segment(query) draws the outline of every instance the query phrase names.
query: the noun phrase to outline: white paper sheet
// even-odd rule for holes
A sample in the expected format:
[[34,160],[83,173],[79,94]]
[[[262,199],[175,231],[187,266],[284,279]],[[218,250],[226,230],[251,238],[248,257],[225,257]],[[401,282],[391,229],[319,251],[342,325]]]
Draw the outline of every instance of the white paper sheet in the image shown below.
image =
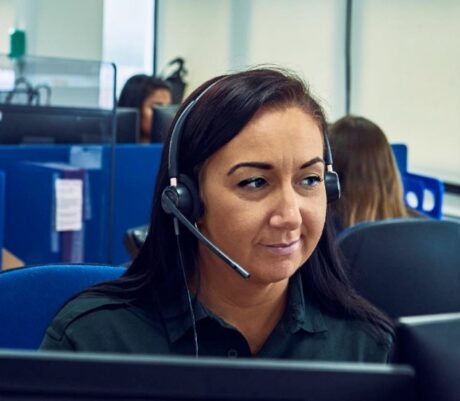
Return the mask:
[[79,179],[56,179],[55,183],[56,205],[56,231],[80,231],[82,228],[83,194],[83,181]]

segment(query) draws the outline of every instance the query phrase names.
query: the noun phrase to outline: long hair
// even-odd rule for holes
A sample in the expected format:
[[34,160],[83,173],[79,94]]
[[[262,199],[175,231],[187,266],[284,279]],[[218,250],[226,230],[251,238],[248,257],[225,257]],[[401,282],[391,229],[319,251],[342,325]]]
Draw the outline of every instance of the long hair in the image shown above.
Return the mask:
[[334,205],[339,221],[343,228],[364,221],[372,221],[390,218],[407,217],[409,214],[404,203],[403,189],[399,172],[391,148],[383,131],[376,124],[362,117],[346,116],[335,122],[330,128],[329,137],[334,158],[334,166],[340,178],[342,190],[342,198]]
[[128,79],[123,87],[118,100],[117,107],[125,107],[136,108],[140,110],[146,98],[158,89],[166,89],[172,93],[172,88],[167,82],[159,78],[143,74],[137,74]]
[[[296,106],[302,109],[316,121],[322,133],[326,131],[326,121],[322,108],[309,92],[305,84],[296,76],[283,70],[271,69],[255,69],[223,76],[207,82],[194,91],[184,102],[176,115],[176,120],[186,106],[214,82],[213,86],[199,99],[184,125],[178,155],[180,173],[188,175],[198,187],[200,168],[209,157],[238,134],[258,111]],[[164,212],[161,206],[161,193],[169,183],[167,167],[169,148],[165,145],[156,184],[149,231],[145,242],[124,276],[119,280],[92,288],[92,292],[102,292],[134,300],[149,300],[160,287],[173,294],[183,290],[183,282],[172,218]],[[355,293],[335,252],[333,230],[330,223],[326,223],[322,236],[316,249],[305,265],[300,268],[310,297],[323,310],[340,317],[360,319],[371,323],[377,332],[382,332],[379,328],[392,326],[387,318]],[[187,271],[189,275],[198,268],[198,245],[195,237],[186,230],[182,228],[180,239]]]

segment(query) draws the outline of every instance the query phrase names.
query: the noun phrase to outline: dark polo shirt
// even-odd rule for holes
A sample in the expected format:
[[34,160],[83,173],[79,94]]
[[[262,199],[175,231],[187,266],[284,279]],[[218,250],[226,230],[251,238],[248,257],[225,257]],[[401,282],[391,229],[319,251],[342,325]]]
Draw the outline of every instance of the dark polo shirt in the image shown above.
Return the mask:
[[[185,294],[181,293],[171,298],[171,294],[165,294],[150,305],[136,305],[123,300],[103,296],[79,297],[68,303],[57,315],[49,327],[40,349],[95,352],[129,353],[175,355],[194,355],[194,345],[192,323]],[[387,362],[388,352],[372,333],[368,324],[358,321],[339,319],[323,313],[311,303],[304,294],[300,274],[296,274],[290,281],[287,306],[282,318],[256,356],[263,358],[275,358],[307,360],[380,362]],[[238,330],[213,313],[198,301],[194,301],[194,309],[199,345],[199,355],[204,356],[229,357],[252,357],[246,340]],[[388,332],[387,337],[391,343],[392,337]]]

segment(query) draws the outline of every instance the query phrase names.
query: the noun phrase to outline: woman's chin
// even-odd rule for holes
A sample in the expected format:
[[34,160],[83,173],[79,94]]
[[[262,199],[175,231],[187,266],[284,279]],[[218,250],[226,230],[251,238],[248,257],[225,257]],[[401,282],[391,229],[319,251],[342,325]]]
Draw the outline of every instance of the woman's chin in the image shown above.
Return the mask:
[[285,261],[272,264],[267,269],[267,266],[253,269],[248,269],[252,276],[248,279],[251,281],[263,284],[271,284],[287,280],[294,275],[299,268],[299,264],[294,264],[289,261]]

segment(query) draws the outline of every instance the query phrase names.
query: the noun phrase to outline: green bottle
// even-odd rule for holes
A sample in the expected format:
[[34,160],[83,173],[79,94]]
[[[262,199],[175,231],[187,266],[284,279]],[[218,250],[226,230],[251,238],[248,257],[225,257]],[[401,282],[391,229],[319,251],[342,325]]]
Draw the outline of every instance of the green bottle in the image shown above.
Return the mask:
[[10,50],[9,57],[16,59],[20,58],[24,56],[26,52],[26,35],[25,31],[18,29],[12,29],[10,32]]

